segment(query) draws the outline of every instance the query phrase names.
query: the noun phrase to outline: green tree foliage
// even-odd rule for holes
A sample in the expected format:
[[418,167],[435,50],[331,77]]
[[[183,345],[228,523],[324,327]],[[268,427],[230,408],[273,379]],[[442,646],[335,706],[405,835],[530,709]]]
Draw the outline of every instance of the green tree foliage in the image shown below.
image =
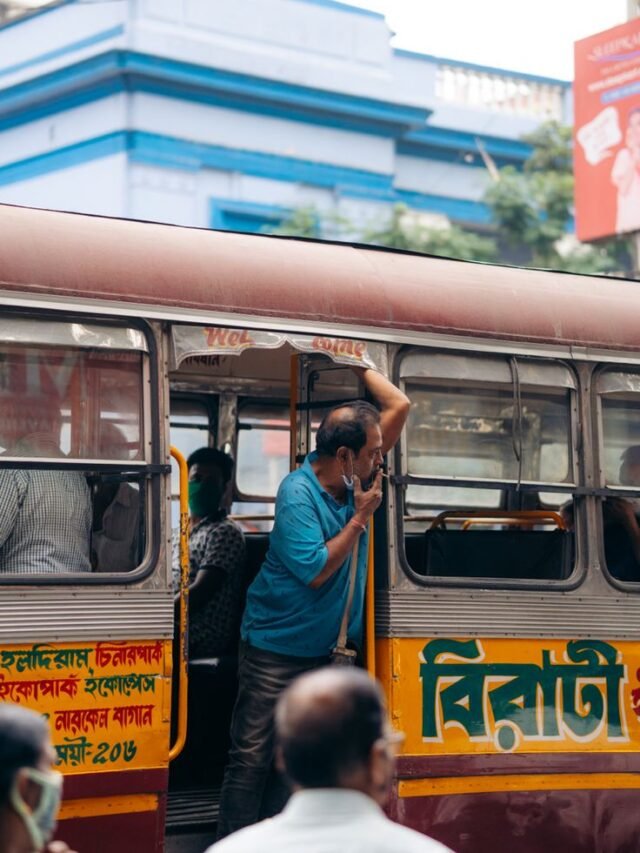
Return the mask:
[[282,236],[292,236],[315,239],[320,238],[322,226],[320,213],[312,206],[297,208],[277,226],[264,228],[263,232]]
[[[497,170],[497,179],[491,183],[485,195],[485,201],[491,210],[499,242],[502,246],[509,245],[520,253],[525,252],[527,265],[583,273],[612,273],[630,269],[630,248],[627,240],[618,238],[592,245],[579,243],[570,233],[573,211],[573,190],[571,129],[554,122],[547,122],[522,139],[532,147],[521,171],[510,165]],[[426,223],[423,217],[403,205],[395,205],[381,222],[372,223],[369,227],[359,228],[343,217],[334,214],[324,215],[312,206],[296,210],[269,233],[312,238],[321,237],[373,244],[401,250],[479,261],[506,260],[500,256],[497,239],[457,226],[435,227]]]
[[593,246],[572,241],[568,234],[573,212],[573,190],[571,129],[556,122],[547,122],[522,139],[531,145],[532,151],[521,172],[510,165],[499,170],[499,179],[491,184],[485,196],[500,235],[509,244],[517,249],[528,249],[530,265],[583,273],[609,273],[623,268],[628,260],[625,242],[616,240]]
[[395,205],[387,222],[381,227],[365,232],[362,242],[398,249],[448,257],[490,262],[497,259],[497,247],[495,241],[454,225],[440,228],[425,225],[419,217],[409,211],[406,205]]

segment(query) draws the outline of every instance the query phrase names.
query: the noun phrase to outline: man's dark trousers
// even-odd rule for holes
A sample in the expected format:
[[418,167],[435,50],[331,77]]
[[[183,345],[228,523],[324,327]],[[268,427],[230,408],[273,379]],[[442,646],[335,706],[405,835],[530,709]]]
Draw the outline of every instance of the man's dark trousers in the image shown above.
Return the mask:
[[274,709],[279,696],[292,680],[303,673],[327,664],[329,657],[304,658],[277,654],[241,643],[239,654],[238,675],[239,686],[231,726],[231,744],[221,797],[218,839],[280,811],[288,799],[289,790],[279,775],[272,772],[274,752]]

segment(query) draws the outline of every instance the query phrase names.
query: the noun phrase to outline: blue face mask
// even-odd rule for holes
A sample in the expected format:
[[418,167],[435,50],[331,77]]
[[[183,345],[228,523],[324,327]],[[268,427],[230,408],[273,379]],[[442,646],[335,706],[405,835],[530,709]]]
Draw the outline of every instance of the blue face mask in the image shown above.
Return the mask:
[[[58,771],[43,772],[31,767],[21,768],[17,774],[10,795],[10,803],[22,820],[33,846],[33,851],[42,851],[53,835],[56,825],[57,815],[61,801],[63,777]],[[21,797],[19,790],[19,776],[21,772],[40,787],[41,792],[39,801],[35,809],[31,810]]]

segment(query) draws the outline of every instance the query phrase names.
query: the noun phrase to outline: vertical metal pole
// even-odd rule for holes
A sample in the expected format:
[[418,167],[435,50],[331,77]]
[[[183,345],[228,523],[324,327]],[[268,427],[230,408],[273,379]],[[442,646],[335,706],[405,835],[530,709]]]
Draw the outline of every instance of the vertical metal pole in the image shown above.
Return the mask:
[[299,364],[299,356],[293,353],[290,360],[290,460],[290,471],[294,471],[297,467],[296,463],[297,457],[297,410],[296,406],[298,398]]
[[186,742],[188,719],[188,668],[187,663],[188,601],[189,567],[188,534],[189,526],[188,503],[188,474],[186,461],[183,455],[175,447],[171,447],[170,452],[179,467],[180,497],[180,544],[179,548],[181,573],[180,588],[179,646],[178,675],[178,718],[176,730],[176,739],[169,752],[169,761],[173,760],[180,754]]
[[374,559],[374,524],[372,518],[369,523],[369,545],[367,563],[367,574],[365,606],[365,633],[366,667],[371,677],[376,678],[375,618]]

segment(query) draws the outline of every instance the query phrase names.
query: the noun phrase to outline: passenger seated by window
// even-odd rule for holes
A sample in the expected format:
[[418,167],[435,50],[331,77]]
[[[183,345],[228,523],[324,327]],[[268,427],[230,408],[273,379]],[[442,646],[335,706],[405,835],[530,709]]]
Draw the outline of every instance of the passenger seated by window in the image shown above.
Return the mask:
[[[640,526],[638,520],[639,506],[636,500],[617,498],[608,498],[603,503],[604,544],[607,567],[612,576],[619,580],[628,581],[640,581]],[[619,481],[621,485],[632,486],[640,489],[640,445],[634,445],[626,449],[621,458]]]
[[[245,561],[245,545],[242,530],[226,516],[224,497],[233,472],[233,461],[227,454],[214,448],[204,447],[193,452],[188,458],[190,527],[189,540],[189,658],[217,657],[234,652],[241,609]],[[174,536],[173,564],[174,592],[178,592],[180,579],[179,538]],[[179,601],[176,595],[176,610]]]
[[[95,572],[126,572],[134,570],[139,562],[140,504],[140,491],[128,482],[119,481],[116,476],[104,475],[94,487],[93,494],[93,512],[91,550],[91,562]],[[120,429],[113,424],[103,422],[100,429],[99,448],[100,458],[105,460],[126,459],[128,455],[126,438]]]
[[[91,521],[90,493],[85,477],[80,471],[24,469],[17,467],[0,469],[0,572],[25,574],[83,572],[91,570],[89,548]],[[0,442],[5,449],[2,455],[29,458],[64,458],[60,445],[61,425],[60,408],[56,401],[43,394],[14,396],[9,400],[3,400],[0,412]]]

